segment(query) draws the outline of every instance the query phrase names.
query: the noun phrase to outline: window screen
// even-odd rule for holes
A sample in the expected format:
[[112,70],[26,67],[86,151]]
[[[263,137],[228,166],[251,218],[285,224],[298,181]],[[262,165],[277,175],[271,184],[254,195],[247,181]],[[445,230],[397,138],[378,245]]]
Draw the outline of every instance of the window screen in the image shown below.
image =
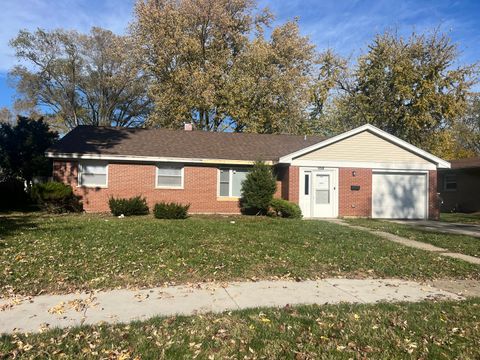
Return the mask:
[[229,196],[230,170],[228,169],[221,169],[220,172],[220,196]]
[[232,192],[231,196],[238,197],[242,196],[241,195],[241,190],[242,184],[245,179],[248,172],[247,170],[237,170],[233,169],[232,171],[231,169],[232,175]]
[[316,204],[329,204],[330,202],[330,176],[328,175],[322,175],[318,174],[320,175],[316,175],[316,188],[315,190]]
[[229,168],[220,169],[219,190],[219,195],[227,197],[241,197],[241,192],[242,184],[246,177],[248,173],[248,169]]
[[169,165],[157,165],[157,180],[156,187],[163,187],[182,188],[182,167],[176,166],[173,167]]
[[103,187],[107,186],[107,163],[98,161],[86,161],[79,164],[79,186],[98,187]]

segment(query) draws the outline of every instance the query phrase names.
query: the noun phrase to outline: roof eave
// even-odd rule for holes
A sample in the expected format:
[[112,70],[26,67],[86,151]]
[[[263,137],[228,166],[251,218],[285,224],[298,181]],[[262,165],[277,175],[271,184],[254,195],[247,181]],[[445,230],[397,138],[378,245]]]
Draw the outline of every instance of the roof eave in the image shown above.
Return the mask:
[[[71,159],[80,160],[98,160],[113,161],[136,162],[161,162],[184,163],[213,164],[222,164],[226,165],[230,164],[235,165],[252,165],[256,162],[253,160],[229,159],[203,158],[192,158],[170,157],[143,156],[129,155],[114,155],[100,154],[70,153],[46,152],[45,155],[47,158],[56,159],[73,160]],[[269,165],[274,165],[278,161],[266,160],[265,163]]]

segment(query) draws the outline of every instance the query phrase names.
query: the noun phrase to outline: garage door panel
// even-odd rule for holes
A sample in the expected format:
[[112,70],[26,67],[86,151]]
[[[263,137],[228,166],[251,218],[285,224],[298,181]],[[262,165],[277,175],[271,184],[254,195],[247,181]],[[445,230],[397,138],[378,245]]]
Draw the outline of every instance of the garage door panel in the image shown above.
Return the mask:
[[426,210],[427,182],[425,174],[397,173],[374,173],[372,181],[372,217],[377,218],[417,219],[421,219],[426,218]]

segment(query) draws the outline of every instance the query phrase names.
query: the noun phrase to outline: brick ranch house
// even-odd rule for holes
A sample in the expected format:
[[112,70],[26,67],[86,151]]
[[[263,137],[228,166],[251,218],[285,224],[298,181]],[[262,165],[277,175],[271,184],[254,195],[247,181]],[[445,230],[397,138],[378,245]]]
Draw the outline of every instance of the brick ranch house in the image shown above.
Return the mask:
[[239,213],[239,200],[241,184],[248,170],[256,160],[262,160],[273,166],[277,175],[277,196],[299,204],[305,218],[349,216],[383,218],[437,219],[439,214],[437,192],[437,168],[450,168],[449,163],[387,133],[371,125],[365,125],[328,139],[313,136],[269,135],[238,133],[218,133],[198,131],[177,131],[161,129],[144,129],[79,126],[62,138],[46,155],[53,160],[53,175],[55,179],[71,185],[77,195],[81,195],[86,212],[109,212],[108,201],[110,197],[129,197],[140,195],[146,197],[150,206],[159,201],[170,201],[189,204],[191,213]]

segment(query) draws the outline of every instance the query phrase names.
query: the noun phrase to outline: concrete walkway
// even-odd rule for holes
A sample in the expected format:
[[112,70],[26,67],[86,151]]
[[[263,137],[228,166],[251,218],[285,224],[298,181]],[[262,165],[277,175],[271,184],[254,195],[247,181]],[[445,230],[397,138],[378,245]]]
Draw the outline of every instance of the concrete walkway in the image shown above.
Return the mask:
[[424,230],[431,231],[454,234],[471,236],[480,238],[480,225],[473,224],[455,223],[451,223],[439,221],[423,220],[391,220],[394,222],[398,223],[417,227]]
[[324,279],[325,280],[299,282],[287,281],[268,281],[232,283],[227,285],[209,284],[157,288],[142,290],[115,290],[88,294],[84,293],[64,295],[45,295],[24,299],[8,299],[0,302],[0,333],[25,332],[36,332],[55,327],[66,327],[87,324],[126,322],[137,320],[145,320],[154,316],[167,316],[182,314],[188,315],[207,312],[218,312],[256,307],[282,307],[287,305],[304,304],[368,303],[405,301],[412,302],[430,299],[444,299],[463,300],[463,296],[435,287],[414,282],[391,279],[376,280]]
[[441,256],[449,257],[462,260],[473,264],[480,265],[480,258],[459,253],[450,252],[449,250],[426,243],[413,240],[398,236],[387,232],[375,230],[366,227],[354,225],[349,224],[341,219],[329,219],[325,221],[328,221],[337,224],[353,228],[359,230],[366,231],[379,236],[385,239],[410,247],[433,252],[437,253]]

